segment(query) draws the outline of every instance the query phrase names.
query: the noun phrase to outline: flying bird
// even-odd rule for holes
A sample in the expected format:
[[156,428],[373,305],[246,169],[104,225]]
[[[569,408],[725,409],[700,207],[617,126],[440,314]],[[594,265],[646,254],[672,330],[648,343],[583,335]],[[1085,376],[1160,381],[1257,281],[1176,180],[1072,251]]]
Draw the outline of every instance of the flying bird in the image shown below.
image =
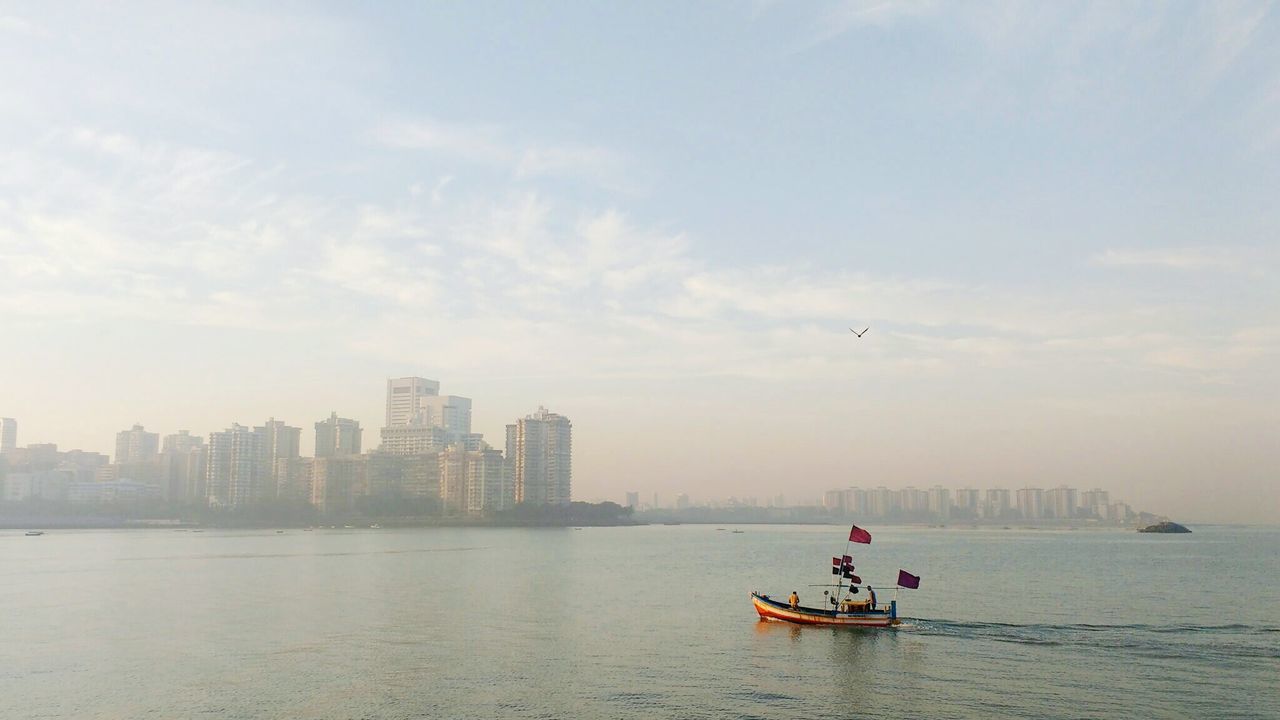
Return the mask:
[[852,328],[849,328],[851,332],[855,334],[855,335],[860,338],[869,330],[869,326],[861,332],[857,331]]

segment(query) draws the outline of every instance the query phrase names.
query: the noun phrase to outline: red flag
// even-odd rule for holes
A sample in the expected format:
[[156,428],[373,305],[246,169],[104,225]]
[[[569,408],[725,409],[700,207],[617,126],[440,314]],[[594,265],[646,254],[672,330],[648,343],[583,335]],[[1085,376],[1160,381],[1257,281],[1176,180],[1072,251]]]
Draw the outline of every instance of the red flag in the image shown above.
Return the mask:
[[904,570],[900,570],[897,582],[898,586],[911,589],[919,589],[920,577],[909,573]]
[[842,559],[841,565],[852,565],[853,560],[851,556],[845,555],[841,557]]
[[851,574],[848,576],[853,585],[858,585],[862,583],[862,579],[856,575]]
[[834,567],[840,567],[842,564],[842,558],[832,557],[832,563]]
[[848,541],[858,543],[867,544],[871,544],[871,537],[870,533],[854,525],[851,530]]

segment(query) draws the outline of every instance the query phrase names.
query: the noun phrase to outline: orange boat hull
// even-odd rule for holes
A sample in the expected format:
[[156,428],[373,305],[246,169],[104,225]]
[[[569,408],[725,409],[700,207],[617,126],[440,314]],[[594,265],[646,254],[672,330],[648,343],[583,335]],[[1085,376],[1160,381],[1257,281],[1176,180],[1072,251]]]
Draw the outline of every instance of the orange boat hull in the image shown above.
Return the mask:
[[890,603],[884,611],[843,613],[803,607],[793,609],[786,603],[779,602],[753,591],[751,595],[753,605],[762,620],[790,622],[796,624],[859,627],[889,627],[899,623],[896,612],[896,601]]

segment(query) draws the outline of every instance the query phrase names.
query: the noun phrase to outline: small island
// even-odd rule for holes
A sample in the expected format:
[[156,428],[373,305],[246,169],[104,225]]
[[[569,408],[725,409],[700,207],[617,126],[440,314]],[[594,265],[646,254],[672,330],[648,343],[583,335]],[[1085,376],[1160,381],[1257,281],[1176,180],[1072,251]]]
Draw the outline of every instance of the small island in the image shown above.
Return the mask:
[[1141,533],[1192,533],[1190,529],[1180,524],[1169,521],[1165,521],[1137,529]]

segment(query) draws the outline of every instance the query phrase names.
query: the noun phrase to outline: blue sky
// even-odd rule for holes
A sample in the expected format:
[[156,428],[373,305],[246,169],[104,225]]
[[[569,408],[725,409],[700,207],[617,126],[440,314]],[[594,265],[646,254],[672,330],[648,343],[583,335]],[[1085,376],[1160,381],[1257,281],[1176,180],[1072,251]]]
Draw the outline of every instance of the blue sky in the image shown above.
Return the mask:
[[[161,433],[280,418],[307,427],[333,410],[363,420],[367,445],[376,442],[385,376],[419,373],[475,399],[477,430],[499,439],[503,424],[543,403],[575,420],[577,495],[616,499],[626,489],[701,497],[787,493],[800,500],[841,485],[1104,485],[1143,508],[1201,519],[1273,521],[1280,510],[1280,284],[1280,13],[1271,3],[757,3],[587,4],[0,4],[0,309],[6,352],[0,354],[0,414],[20,418],[21,440],[109,450],[114,432],[138,421]],[[846,326],[874,328],[857,341]]]

